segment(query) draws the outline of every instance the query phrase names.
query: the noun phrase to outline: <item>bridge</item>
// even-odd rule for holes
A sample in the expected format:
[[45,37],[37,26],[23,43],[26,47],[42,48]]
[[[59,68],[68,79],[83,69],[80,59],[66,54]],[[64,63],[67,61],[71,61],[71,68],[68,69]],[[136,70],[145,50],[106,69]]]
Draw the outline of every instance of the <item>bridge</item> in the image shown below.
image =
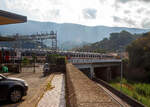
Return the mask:
[[[92,79],[93,78],[96,76],[98,76],[104,80],[108,81],[117,76],[118,76],[122,75],[121,70],[121,61],[122,63],[121,59],[116,59],[114,55],[108,54],[97,53],[89,52],[85,52],[67,51],[55,51],[47,49],[20,49],[22,48],[18,49],[17,50],[22,53],[21,54],[20,58],[26,57],[27,57],[32,60],[32,56],[33,54],[37,56],[37,60],[40,62],[45,62],[47,54],[58,54],[64,56],[66,56],[68,60],[68,62],[70,62],[74,65],[79,69],[85,73],[88,77]],[[5,49],[8,50],[12,50],[10,49]],[[19,58],[15,58],[18,59],[20,59]],[[11,60],[11,57],[10,58]],[[13,58],[12,59],[13,61]]]
[[74,65],[79,69],[85,73],[88,77],[92,79],[96,77],[96,76],[100,76],[100,78],[102,78],[104,80],[108,81],[112,79],[112,76],[114,79],[114,77],[122,75],[121,71],[120,73],[121,69],[122,61],[121,59],[106,59],[90,58],[72,58],[68,60],[70,62]]
[[[22,56],[32,56],[32,54],[36,54],[38,56],[44,56],[48,54],[58,54],[64,56],[66,56],[68,58],[89,58],[94,59],[92,58],[105,59],[115,59],[115,56],[114,56],[110,54],[97,53],[91,52],[85,52],[71,51],[63,51],[59,50],[55,51],[48,49],[20,49],[22,48],[18,49],[20,48],[16,49],[22,53]],[[5,50],[12,50],[8,48],[8,49]]]
[[48,49],[31,49],[15,48],[16,49],[12,48],[6,48],[2,47],[4,48],[0,48],[1,51],[4,50],[10,53],[9,55],[11,55],[11,53],[16,51],[21,53],[21,56],[27,56],[25,57],[32,56],[33,54],[35,55],[41,57],[39,56],[44,57],[48,54],[56,54],[60,55],[65,56],[69,59],[72,58],[76,58],[91,59],[115,59],[115,56],[110,54],[97,53],[91,52],[86,52],[70,51],[64,51],[58,50],[56,51]]

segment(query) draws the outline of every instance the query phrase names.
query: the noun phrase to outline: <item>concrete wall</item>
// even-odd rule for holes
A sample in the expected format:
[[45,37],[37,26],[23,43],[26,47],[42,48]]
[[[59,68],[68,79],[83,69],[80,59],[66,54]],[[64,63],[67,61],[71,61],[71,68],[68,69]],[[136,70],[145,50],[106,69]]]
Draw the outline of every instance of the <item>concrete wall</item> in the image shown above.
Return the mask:
[[84,74],[70,63],[69,62],[66,66],[66,85],[67,87],[66,92],[67,106],[70,107],[107,107],[120,107],[120,105],[111,99],[110,96],[107,95],[102,88],[98,86],[95,82],[91,80]]

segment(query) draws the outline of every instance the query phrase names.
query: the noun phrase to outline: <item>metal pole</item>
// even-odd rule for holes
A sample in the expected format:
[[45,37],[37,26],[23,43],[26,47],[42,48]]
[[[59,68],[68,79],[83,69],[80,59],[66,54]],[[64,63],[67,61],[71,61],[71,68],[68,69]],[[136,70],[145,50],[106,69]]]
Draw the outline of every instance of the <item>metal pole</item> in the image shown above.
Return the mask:
[[123,72],[123,65],[122,58],[122,54],[121,56],[121,79],[120,83],[121,87],[120,86],[120,91],[122,91],[122,84]]
[[34,60],[34,74],[35,72],[35,58]]
[[34,74],[35,72],[35,65],[36,59],[34,57]]

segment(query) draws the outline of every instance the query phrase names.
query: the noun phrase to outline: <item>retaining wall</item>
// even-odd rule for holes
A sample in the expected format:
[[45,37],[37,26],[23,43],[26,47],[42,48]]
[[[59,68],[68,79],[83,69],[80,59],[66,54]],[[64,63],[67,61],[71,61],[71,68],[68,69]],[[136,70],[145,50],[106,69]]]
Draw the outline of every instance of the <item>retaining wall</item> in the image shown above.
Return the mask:
[[66,85],[67,87],[66,92],[67,106],[70,107],[107,107],[120,107],[120,105],[111,99],[103,90],[103,89],[96,84],[95,83],[95,82],[91,80],[84,74],[70,63],[69,63],[67,64],[66,65]]

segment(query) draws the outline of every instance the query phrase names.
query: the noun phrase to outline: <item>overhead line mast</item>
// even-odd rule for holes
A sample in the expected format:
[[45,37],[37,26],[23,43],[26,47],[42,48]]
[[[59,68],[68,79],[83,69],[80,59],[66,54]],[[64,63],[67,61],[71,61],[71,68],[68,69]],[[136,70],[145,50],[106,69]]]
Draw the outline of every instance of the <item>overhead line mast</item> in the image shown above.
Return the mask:
[[[18,43],[19,46],[21,44],[19,42],[23,40],[32,40],[41,41],[41,44],[43,43],[43,39],[44,40],[50,39],[52,41],[52,45],[51,49],[54,51],[57,51],[57,31],[55,34],[54,31],[49,32],[51,33],[40,33],[29,35],[21,35],[17,34],[12,36],[14,38],[15,38]],[[41,46],[41,48],[43,48],[42,45]]]

